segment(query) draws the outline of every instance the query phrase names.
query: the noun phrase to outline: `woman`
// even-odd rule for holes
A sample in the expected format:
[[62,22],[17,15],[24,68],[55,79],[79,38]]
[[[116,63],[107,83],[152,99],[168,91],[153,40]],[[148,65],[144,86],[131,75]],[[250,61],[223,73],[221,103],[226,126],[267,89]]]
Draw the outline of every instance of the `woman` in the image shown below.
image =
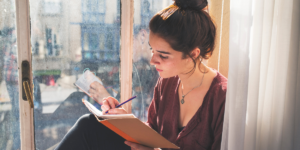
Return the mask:
[[[148,119],[147,124],[170,141],[174,143],[182,149],[195,150],[216,150],[220,149],[222,133],[224,111],[227,83],[227,79],[219,73],[203,64],[201,60],[209,58],[214,48],[216,29],[209,15],[205,10],[207,4],[207,0],[175,0],[174,4],[156,14],[150,21],[150,27],[149,44],[152,48],[152,57],[150,63],[155,66],[160,76],[154,90],[154,96],[149,108]],[[96,121],[94,115],[86,115],[81,117],[59,145],[57,149],[126,149],[149,150],[152,148],[126,141]],[[109,114],[121,114],[128,113],[122,108],[114,108],[119,104],[116,99],[109,97],[103,100],[102,111],[108,111]],[[96,94],[98,90],[91,90],[90,92]],[[91,88],[97,89],[96,86]]]

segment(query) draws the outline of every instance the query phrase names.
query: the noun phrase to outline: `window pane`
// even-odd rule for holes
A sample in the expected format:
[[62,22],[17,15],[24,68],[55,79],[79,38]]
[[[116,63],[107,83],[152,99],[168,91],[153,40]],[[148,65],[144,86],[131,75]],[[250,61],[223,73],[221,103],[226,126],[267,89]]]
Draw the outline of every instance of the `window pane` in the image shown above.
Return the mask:
[[6,0],[4,1],[0,1],[0,71],[1,69],[0,78],[0,149],[7,150],[13,150],[20,149],[20,137],[19,102],[19,98],[18,75],[18,66],[17,62],[18,58],[18,54],[17,45],[15,15],[16,17],[15,8],[15,0]]
[[104,43],[105,45],[105,34],[104,33],[100,33],[99,38],[99,48],[100,50],[104,50],[105,47]]
[[[30,0],[31,30],[31,37],[32,49],[35,53],[32,57],[32,65],[33,71],[35,111],[34,113],[35,121],[35,143],[37,149],[47,149],[57,144],[80,116],[90,111],[80,102],[82,98],[88,99],[97,107],[101,106],[74,86],[75,81],[80,77],[87,68],[93,72],[101,79],[107,91],[102,94],[102,97],[111,95],[119,99],[120,88],[119,77],[119,68],[120,60],[119,56],[120,34],[119,9],[120,0],[113,0],[102,2],[98,0]],[[99,11],[106,7],[99,4],[110,6],[109,13],[107,9],[101,13]],[[50,9],[56,12],[49,12]],[[105,19],[98,19],[102,16]],[[51,2],[51,5],[45,2]]]
[[98,0],[99,10],[100,13],[105,13],[106,6],[105,5],[105,0]]
[[155,85],[158,78],[158,74],[155,68],[150,65],[151,53],[150,48],[148,44],[149,34],[149,22],[153,15],[158,11],[168,6],[174,2],[171,0],[154,1],[152,0],[135,0],[134,9],[135,9],[134,14],[134,31],[133,54],[133,77],[132,81],[133,91],[133,95],[137,95],[137,99],[132,101],[132,111],[140,120],[145,121],[147,120],[148,107],[153,97],[153,90]]

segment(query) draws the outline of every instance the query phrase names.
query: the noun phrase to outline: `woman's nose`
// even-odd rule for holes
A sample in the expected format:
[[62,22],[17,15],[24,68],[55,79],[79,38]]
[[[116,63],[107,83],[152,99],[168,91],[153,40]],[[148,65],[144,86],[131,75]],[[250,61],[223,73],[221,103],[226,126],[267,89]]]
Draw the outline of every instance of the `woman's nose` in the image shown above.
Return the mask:
[[157,55],[156,57],[153,53],[150,61],[151,66],[152,65],[156,65],[160,64],[158,60],[157,59]]

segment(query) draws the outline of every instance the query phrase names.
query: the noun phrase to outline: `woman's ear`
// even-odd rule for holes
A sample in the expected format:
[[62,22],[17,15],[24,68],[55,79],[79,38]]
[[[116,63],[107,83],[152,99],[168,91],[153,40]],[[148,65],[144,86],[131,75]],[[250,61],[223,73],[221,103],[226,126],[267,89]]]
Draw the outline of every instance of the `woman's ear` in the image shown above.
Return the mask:
[[190,52],[190,55],[194,60],[197,59],[200,54],[200,52],[201,52],[199,48],[196,48]]

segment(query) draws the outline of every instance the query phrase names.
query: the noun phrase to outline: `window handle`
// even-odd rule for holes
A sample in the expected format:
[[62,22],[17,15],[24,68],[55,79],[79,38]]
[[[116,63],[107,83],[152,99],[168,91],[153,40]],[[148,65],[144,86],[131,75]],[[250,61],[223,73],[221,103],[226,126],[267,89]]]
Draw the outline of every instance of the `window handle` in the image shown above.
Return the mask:
[[24,89],[27,100],[29,103],[31,108],[35,107],[33,105],[33,100],[30,88],[29,83],[28,81],[23,81],[23,89]]
[[22,99],[26,101],[26,99],[29,103],[31,108],[35,107],[34,106],[33,103],[33,99],[31,90],[30,81],[31,76],[30,75],[31,70],[30,68],[30,64],[27,60],[23,60],[25,61],[22,61],[21,67],[22,75],[22,86],[23,84],[22,93]]

